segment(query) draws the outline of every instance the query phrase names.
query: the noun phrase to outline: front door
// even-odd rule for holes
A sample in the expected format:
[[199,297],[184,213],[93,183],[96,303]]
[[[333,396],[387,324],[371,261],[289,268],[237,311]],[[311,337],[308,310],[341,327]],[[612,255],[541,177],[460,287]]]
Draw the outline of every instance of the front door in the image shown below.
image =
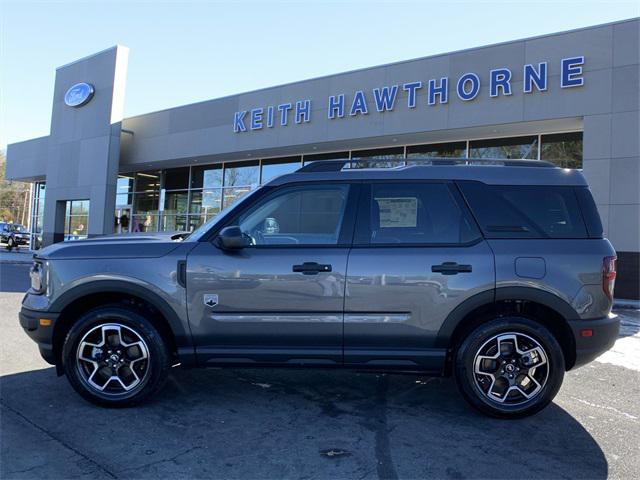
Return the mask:
[[352,232],[355,188],[343,183],[280,187],[267,193],[250,206],[237,214],[224,226],[237,225],[251,240],[252,245],[236,251],[224,251],[210,242],[202,242],[189,254],[187,262],[187,291],[189,319],[199,361],[206,364],[249,364],[257,362],[279,364],[342,364],[343,351],[343,308],[347,260]]
[[443,321],[454,308],[468,298],[480,292],[491,292],[494,287],[494,262],[492,252],[468,212],[454,184],[442,182],[379,182],[365,187],[362,193],[355,239],[348,266],[344,337],[345,347],[345,364],[375,368],[380,366],[410,369],[440,370],[445,358],[445,350],[436,346],[436,338]]

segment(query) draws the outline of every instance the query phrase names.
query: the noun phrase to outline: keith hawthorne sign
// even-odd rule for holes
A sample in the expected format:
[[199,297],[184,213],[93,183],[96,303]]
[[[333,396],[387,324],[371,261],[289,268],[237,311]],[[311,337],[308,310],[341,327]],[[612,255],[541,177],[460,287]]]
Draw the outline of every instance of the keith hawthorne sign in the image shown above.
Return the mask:
[[[448,77],[433,78],[425,82],[417,81],[374,88],[370,91],[356,90],[351,94],[339,93],[329,96],[326,103],[327,119],[332,120],[366,115],[374,111],[380,113],[387,111],[393,111],[396,106],[396,100],[401,89],[406,93],[406,108],[411,109],[417,108],[421,104],[431,106],[448,103],[450,87],[461,102],[469,102],[478,97],[481,86],[480,78],[476,73],[468,72],[453,80]],[[311,121],[312,103],[309,98],[295,101],[234,112],[233,131],[239,133],[290,125],[307,123]],[[545,92],[548,88],[548,62],[542,62],[536,65],[530,64],[523,65],[522,93]],[[584,86],[583,67],[585,60],[584,55],[562,59],[560,63],[560,89]],[[489,97],[508,96],[512,94],[512,70],[503,67],[489,70]]]

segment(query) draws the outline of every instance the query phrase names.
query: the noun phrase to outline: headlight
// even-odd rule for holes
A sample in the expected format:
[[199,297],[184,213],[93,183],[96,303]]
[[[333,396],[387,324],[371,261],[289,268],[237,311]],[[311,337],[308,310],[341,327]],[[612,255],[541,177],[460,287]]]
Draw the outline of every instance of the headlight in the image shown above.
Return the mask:
[[31,288],[34,292],[34,293],[41,294],[46,292],[47,284],[47,270],[45,262],[38,261],[34,261],[34,262],[30,270]]

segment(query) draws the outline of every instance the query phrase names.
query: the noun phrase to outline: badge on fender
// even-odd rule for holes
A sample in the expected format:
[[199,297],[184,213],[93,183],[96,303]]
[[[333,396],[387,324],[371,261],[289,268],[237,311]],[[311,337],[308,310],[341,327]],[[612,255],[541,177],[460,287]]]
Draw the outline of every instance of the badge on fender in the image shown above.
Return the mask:
[[203,299],[205,305],[209,307],[215,307],[218,303],[218,295],[216,294],[204,294]]

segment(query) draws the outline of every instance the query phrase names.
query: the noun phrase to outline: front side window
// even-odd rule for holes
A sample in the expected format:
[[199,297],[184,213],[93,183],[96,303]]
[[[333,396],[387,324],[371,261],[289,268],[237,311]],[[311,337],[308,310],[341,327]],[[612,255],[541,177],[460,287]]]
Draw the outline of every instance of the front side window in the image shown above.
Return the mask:
[[473,221],[461,207],[449,185],[444,183],[381,183],[372,185],[368,211],[369,228],[359,228],[358,243],[383,244],[465,244],[479,238],[479,233]]
[[237,222],[243,233],[247,234],[255,245],[337,245],[346,205],[349,187],[345,185],[314,185],[301,187],[289,187],[275,192],[259,202],[248,211],[240,216]]

